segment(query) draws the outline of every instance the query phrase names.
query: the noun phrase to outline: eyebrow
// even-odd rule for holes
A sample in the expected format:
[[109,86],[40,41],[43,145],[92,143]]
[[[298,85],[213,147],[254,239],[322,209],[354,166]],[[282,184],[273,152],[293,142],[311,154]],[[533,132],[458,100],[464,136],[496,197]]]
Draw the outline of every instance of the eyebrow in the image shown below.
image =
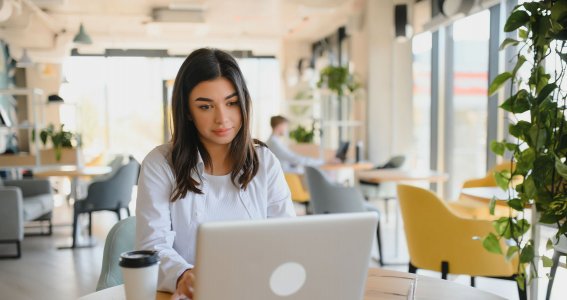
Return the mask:
[[[194,100],[196,101],[202,101],[209,102],[213,102],[213,100],[205,97],[199,97]],[[227,100],[236,96],[238,96],[238,93],[236,92],[233,93],[225,97],[225,100]]]

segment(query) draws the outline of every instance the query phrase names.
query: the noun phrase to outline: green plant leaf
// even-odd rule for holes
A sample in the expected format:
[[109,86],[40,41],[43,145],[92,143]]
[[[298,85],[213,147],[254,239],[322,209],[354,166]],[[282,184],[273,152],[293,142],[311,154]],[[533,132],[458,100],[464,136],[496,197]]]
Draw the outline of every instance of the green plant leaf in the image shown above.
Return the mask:
[[521,29],[518,31],[518,35],[522,40],[526,40],[528,38],[528,34],[527,30],[523,29]]
[[522,89],[515,94],[508,98],[505,102],[500,105],[501,108],[507,111],[514,113],[522,113],[530,109],[531,105],[528,99],[529,95],[526,90]]
[[515,39],[510,38],[506,38],[501,44],[499,48],[499,50],[503,50],[507,47],[511,45],[515,46],[519,44],[519,41]]
[[504,171],[494,173],[494,177],[497,184],[501,189],[506,190],[508,189],[511,177],[511,174],[509,170],[502,170]]
[[502,156],[504,153],[506,149],[504,143],[499,142],[495,140],[492,140],[490,146],[492,152],[500,156]]
[[534,250],[532,245],[531,244],[527,244],[522,250],[520,254],[520,262],[523,263],[530,263],[534,258]]
[[519,221],[518,219],[516,226],[515,225],[516,230],[515,235],[517,236],[521,236],[527,232],[530,228],[531,226],[527,220],[525,219],[520,219]]
[[507,260],[510,260],[513,256],[516,252],[517,253],[519,248],[516,246],[510,246],[507,251],[506,256]]
[[522,185],[524,190],[524,194],[527,198],[532,199],[536,195],[537,191],[537,189],[533,179],[533,176],[529,175],[524,181]]
[[555,169],[559,175],[565,179],[567,179],[567,166],[558,159],[556,159],[555,162]]
[[554,247],[553,243],[551,239],[548,239],[546,243],[546,250],[553,250],[554,248]]
[[541,256],[543,264],[543,267],[548,268],[553,266],[553,262],[552,259],[544,255],[542,256]]
[[518,286],[521,290],[525,290],[525,277],[523,274],[523,273],[516,276],[516,281]]
[[512,199],[507,202],[508,206],[517,211],[522,211],[524,210],[524,206],[522,200],[518,198],[513,198],[515,199]]
[[515,30],[529,22],[530,17],[527,12],[526,12],[522,10],[515,10],[510,16],[507,20],[504,27],[504,31],[507,32],[511,32]]
[[489,87],[488,94],[490,96],[494,94],[499,88],[501,88],[504,83],[508,80],[513,77],[511,73],[509,72],[506,72],[499,74],[493,81]]
[[509,133],[513,136],[518,138],[522,138],[529,130],[532,126],[533,125],[529,122],[525,121],[519,121],[515,124],[513,124],[509,125]]
[[495,208],[496,202],[496,198],[497,197],[493,196],[490,201],[489,204],[489,211],[490,215],[494,215]]
[[493,233],[489,233],[489,235],[484,238],[483,243],[483,247],[490,252],[498,254],[502,254],[502,250],[500,246],[500,244],[497,238]]
[[548,84],[541,90],[536,99],[536,103],[540,103],[552,93],[552,92],[556,90],[557,86],[555,83],[551,83],[549,84]]
[[515,77],[517,72],[526,61],[526,59],[524,55],[519,55],[515,67],[513,68],[512,75]]

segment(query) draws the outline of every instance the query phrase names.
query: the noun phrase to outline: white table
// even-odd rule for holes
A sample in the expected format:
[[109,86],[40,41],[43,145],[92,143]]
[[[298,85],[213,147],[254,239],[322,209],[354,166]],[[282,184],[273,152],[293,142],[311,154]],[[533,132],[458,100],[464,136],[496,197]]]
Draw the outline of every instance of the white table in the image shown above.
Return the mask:
[[[504,298],[475,288],[445,280],[396,271],[372,268],[368,272],[364,300],[392,299],[393,300],[411,300],[415,299],[424,300],[434,299],[438,300],[467,299],[503,300]],[[113,287],[103,290],[82,297],[78,300],[125,300],[125,295],[123,285]],[[156,296],[156,300],[170,300],[171,294],[162,292],[158,292]],[[252,300],[261,300],[259,299],[249,299]]]

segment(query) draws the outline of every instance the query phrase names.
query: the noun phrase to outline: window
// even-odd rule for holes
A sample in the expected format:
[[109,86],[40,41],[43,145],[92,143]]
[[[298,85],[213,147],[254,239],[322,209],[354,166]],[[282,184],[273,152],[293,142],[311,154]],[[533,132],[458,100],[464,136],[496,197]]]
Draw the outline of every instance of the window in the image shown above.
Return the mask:
[[410,154],[408,164],[417,169],[430,169],[430,158],[431,104],[431,66],[432,44],[432,34],[429,32],[424,32],[414,37],[412,42],[413,64],[413,134],[414,146]]

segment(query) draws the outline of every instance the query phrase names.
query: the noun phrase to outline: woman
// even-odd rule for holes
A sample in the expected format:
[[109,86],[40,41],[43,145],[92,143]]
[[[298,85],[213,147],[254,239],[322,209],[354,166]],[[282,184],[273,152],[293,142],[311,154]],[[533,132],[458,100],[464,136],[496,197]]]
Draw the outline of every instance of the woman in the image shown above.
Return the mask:
[[196,245],[197,226],[204,222],[224,220],[253,219],[296,216],[280,163],[265,146],[250,137],[251,100],[242,74],[234,58],[222,51],[213,49],[199,49],[190,54],[181,67],[175,80],[172,100],[173,134],[172,142],[157,147],[146,156],[142,165],[138,186],[136,248],[141,249],[157,250],[161,259],[157,289],[176,293],[173,298],[192,297],[193,273]]

